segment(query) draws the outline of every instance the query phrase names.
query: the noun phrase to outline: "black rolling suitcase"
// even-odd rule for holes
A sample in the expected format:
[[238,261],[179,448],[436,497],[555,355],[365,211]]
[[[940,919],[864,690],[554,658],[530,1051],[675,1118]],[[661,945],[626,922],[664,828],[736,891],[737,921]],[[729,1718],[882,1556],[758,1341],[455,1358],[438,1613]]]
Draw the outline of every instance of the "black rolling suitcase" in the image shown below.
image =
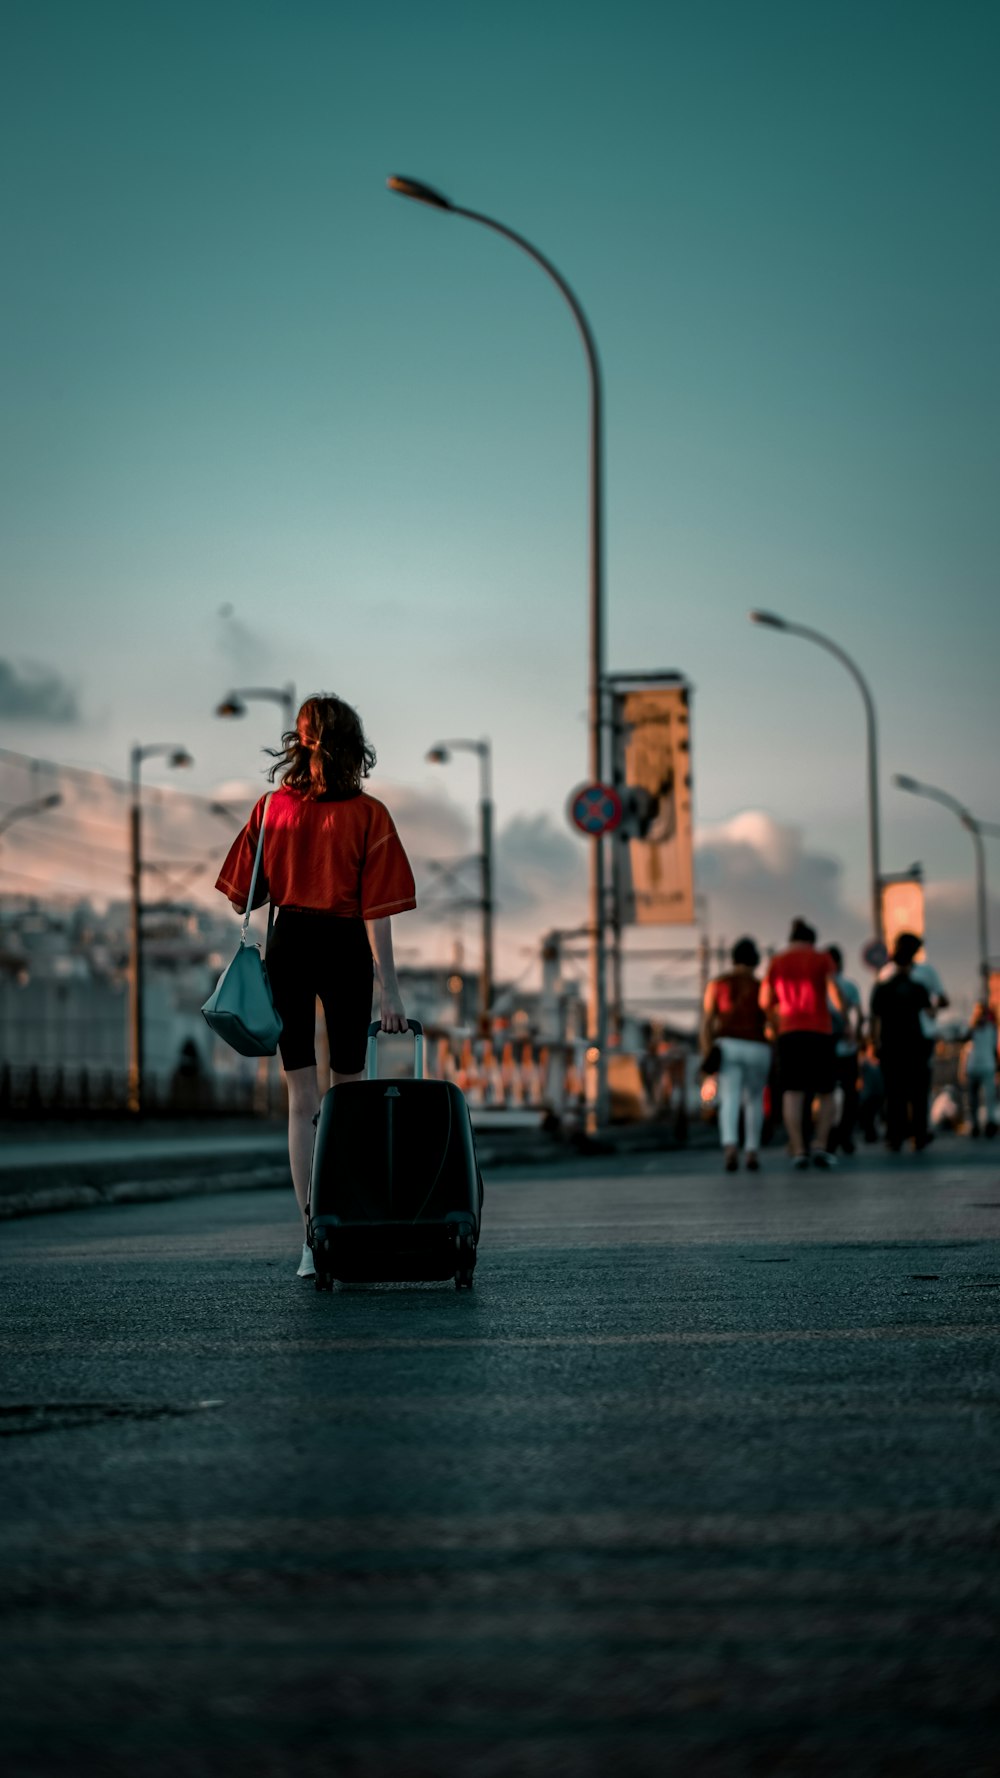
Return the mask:
[[423,1078],[423,1033],[420,1023],[410,1020],[415,1042],[414,1078],[378,1079],[377,1020],[369,1028],[367,1080],[336,1085],[324,1097],[319,1114],[311,1168],[308,1237],[315,1261],[317,1290],[332,1289],[334,1280],[359,1282],[454,1279],[458,1289],[472,1287],[480,1227],[482,1188],[468,1106],[456,1084]]

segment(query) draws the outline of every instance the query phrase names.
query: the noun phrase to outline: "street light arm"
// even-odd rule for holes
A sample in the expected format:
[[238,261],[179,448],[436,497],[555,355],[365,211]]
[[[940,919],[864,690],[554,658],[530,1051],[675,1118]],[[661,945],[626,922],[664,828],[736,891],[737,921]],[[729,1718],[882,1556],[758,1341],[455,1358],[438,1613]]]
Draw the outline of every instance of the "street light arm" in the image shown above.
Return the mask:
[[979,966],[982,995],[987,999],[989,992],[989,917],[985,849],[983,842],[983,826],[962,803],[948,792],[898,773],[893,780],[895,787],[938,803],[954,814],[972,837],[976,864],[976,890]]
[[600,403],[600,366],[595,339],[584,311],[571,286],[550,260],[520,233],[484,214],[452,204],[451,213],[481,224],[514,243],[538,264],[556,286],[571,309],[583,342],[592,378],[592,392],[595,402]]
[[465,750],[477,755],[480,762],[480,795],[482,801],[490,801],[492,796],[492,753],[490,740],[485,739],[454,738],[437,742],[427,756],[431,760],[436,755],[445,753],[449,750]]
[[867,742],[870,887],[874,936],[879,939],[883,935],[881,879],[877,720],[874,701],[867,681],[852,657],[828,636],[809,627],[790,621],[768,612],[753,611],[749,621],[795,635],[813,643],[836,658],[852,677],[860,692],[865,713]]
[[291,682],[284,687],[248,687],[231,689],[216,710],[216,716],[241,716],[246,713],[239,707],[240,700],[249,699],[272,701],[281,707],[288,730],[293,727],[295,714],[295,686]]
[[[589,501],[589,679],[588,690],[589,770],[593,782],[603,780],[604,738],[604,671],[603,464],[602,394],[599,357],[591,327],[572,288],[550,260],[520,233],[482,213],[455,205],[442,194],[420,182],[394,175],[389,181],[390,189],[486,227],[519,248],[542,269],[567,303],[583,343],[589,376],[590,400]],[[607,994],[605,978],[605,850],[603,840],[595,837],[590,850],[590,904],[594,932],[591,950],[591,1040],[597,1050],[596,1119],[599,1126],[607,1116]],[[483,799],[484,910],[491,905],[491,892],[488,888],[491,823],[490,803]],[[484,1005],[492,1004],[484,992]]]
[[63,800],[60,792],[51,794],[11,809],[0,820],[0,835],[18,820],[40,814],[51,808],[58,806]]
[[980,825],[963,804],[949,793],[901,774],[896,774],[893,779],[893,784],[897,788],[936,802],[950,810],[971,831],[981,831]]
[[875,706],[869,685],[856,663],[840,646],[827,636],[806,626],[788,622],[782,626],[790,633],[795,634],[816,644],[837,658],[851,675],[858,687],[864,703],[867,716],[874,729],[875,721]]
[[233,688],[231,696],[272,700],[282,705],[287,705],[291,694],[289,690],[285,690],[275,687],[253,687],[249,688]]

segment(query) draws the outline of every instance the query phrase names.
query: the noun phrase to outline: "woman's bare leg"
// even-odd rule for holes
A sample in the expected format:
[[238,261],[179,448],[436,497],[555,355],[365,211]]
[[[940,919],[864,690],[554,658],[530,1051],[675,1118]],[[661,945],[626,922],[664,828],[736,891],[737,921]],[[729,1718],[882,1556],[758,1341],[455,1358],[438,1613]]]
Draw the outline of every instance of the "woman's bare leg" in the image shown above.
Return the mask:
[[315,1132],[314,1119],[319,1107],[320,1098],[316,1065],[312,1065],[285,1072],[288,1095],[289,1129],[288,1134],[290,1167],[297,1202],[305,1225],[313,1144]]
[[782,1113],[792,1156],[796,1158],[804,1153],[803,1125],[805,1104],[803,1091],[786,1092],[783,1096]]

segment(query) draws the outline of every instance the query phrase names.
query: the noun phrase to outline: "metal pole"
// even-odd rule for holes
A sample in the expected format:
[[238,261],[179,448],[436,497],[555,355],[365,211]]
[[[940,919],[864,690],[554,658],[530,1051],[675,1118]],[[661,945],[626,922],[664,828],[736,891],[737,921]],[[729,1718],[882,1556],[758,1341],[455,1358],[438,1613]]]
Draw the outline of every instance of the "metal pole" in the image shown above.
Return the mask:
[[973,839],[976,875],[978,973],[980,977],[982,997],[988,999],[990,977],[988,915],[988,898],[983,828],[991,824],[981,824],[960,801],[949,793],[902,774],[896,774],[892,781],[897,788],[939,803],[956,815]]
[[862,697],[866,722],[867,786],[870,891],[873,937],[883,939],[881,882],[877,720],[874,702],[868,683],[852,658],[835,641],[812,629],[766,612],[751,612],[751,621],[795,635],[812,642],[837,658],[854,679]]
[[980,825],[972,816],[967,814],[965,818],[965,824],[972,836],[976,855],[978,948],[982,1000],[989,1001],[990,978],[987,887],[985,853]]
[[[548,275],[569,305],[583,343],[588,367],[590,390],[589,516],[589,680],[588,692],[589,772],[593,781],[603,781],[604,582],[603,569],[603,442],[601,373],[595,341],[586,317],[571,287],[548,259],[520,234],[486,215],[450,203],[441,207],[491,229],[522,249]],[[608,1122],[607,1065],[607,998],[605,928],[605,850],[602,838],[592,841],[590,865],[590,1043],[597,1049],[595,1115],[598,1127]]]
[[491,792],[491,762],[489,741],[479,743],[480,775],[481,887],[482,917],[482,954],[480,1000],[481,1010],[481,1035],[487,1038],[491,1033],[491,1012],[494,990],[493,929],[494,902],[493,897],[493,806]]
[[144,1073],[141,896],[141,825],[140,774],[142,751],[138,745],[131,750],[130,765],[131,796],[130,809],[130,921],[129,1004],[128,1109],[132,1114],[141,1115],[143,1108],[143,1079]]

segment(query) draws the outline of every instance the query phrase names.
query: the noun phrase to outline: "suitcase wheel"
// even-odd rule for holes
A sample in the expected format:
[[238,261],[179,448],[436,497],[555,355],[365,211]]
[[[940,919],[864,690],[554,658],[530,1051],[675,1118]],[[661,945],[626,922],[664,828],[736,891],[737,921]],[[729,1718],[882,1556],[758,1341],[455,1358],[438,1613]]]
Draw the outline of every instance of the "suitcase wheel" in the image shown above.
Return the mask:
[[476,1256],[476,1238],[474,1233],[469,1229],[456,1235],[455,1244],[459,1259],[459,1266],[455,1276],[456,1289],[472,1289]]

